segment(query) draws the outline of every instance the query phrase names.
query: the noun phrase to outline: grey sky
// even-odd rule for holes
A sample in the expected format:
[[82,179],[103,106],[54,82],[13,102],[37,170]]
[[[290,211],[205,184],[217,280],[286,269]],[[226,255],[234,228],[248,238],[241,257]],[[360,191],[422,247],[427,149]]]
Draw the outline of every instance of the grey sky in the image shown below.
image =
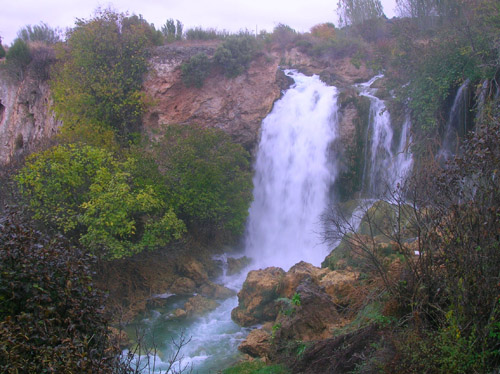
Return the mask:
[[[181,0],[117,0],[112,2],[95,0],[14,0],[3,6],[0,15],[0,34],[4,45],[10,45],[20,28],[28,24],[35,25],[43,21],[52,27],[59,27],[63,29],[73,26],[76,18],[88,19],[97,7],[112,8],[118,11],[138,14],[142,14],[146,20],[154,24],[158,29],[169,18],[178,19],[183,23],[186,29],[191,27],[200,26],[204,28],[214,28],[236,32],[242,29],[255,30],[256,26],[260,32],[263,28],[270,32],[279,23],[284,23],[301,32],[308,31],[314,24],[337,21],[336,8],[337,0]],[[395,0],[382,0],[385,14],[390,18],[394,15]]]

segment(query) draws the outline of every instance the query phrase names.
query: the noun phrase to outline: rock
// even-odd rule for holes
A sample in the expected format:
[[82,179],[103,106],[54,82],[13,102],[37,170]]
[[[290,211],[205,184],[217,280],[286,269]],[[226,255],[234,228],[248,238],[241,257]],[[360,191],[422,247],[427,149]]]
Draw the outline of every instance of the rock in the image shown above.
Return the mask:
[[198,316],[204,314],[217,308],[218,304],[215,300],[209,299],[200,295],[196,295],[196,296],[189,298],[187,302],[185,303],[184,308],[186,312],[187,316]]
[[192,280],[199,286],[203,284],[208,281],[208,274],[203,265],[198,261],[192,258],[187,258],[183,260],[178,264],[178,270],[179,274]]
[[359,273],[354,271],[339,270],[337,271],[331,271],[327,272],[325,276],[321,279],[319,284],[324,290],[332,299],[333,302],[337,304],[341,303],[343,298],[349,295],[350,292],[354,291],[356,283],[359,277]]
[[[155,103],[144,116],[143,120],[145,130],[153,136],[154,131],[161,129],[163,125],[196,123],[202,126],[220,128],[230,135],[233,139],[250,150],[257,144],[260,126],[263,119],[271,110],[274,103],[280,96],[283,85],[282,78],[277,73],[279,59],[274,56],[260,56],[251,63],[248,71],[235,78],[228,78],[221,74],[214,74],[206,79],[205,83],[202,88],[186,87],[181,80],[181,64],[193,55],[187,52],[188,48],[179,46],[163,46],[157,50],[152,60],[152,70],[144,82],[144,88],[147,94]],[[210,50],[203,51],[210,56],[215,51],[216,45]]]
[[202,296],[218,299],[226,299],[235,295],[236,295],[236,292],[224,286],[216,284],[208,280],[205,284],[200,287],[200,292]]
[[170,287],[170,291],[175,294],[180,295],[190,295],[194,293],[195,293],[196,287],[196,286],[195,282],[191,279],[184,277],[180,277],[179,279],[178,277]]
[[253,329],[249,334],[245,340],[239,345],[238,349],[243,353],[247,354],[252,357],[259,358],[268,359],[271,349],[271,334],[261,329]]
[[270,267],[263,270],[258,270],[249,272],[241,290],[238,294],[239,305],[232,310],[231,317],[237,323],[243,326],[250,326],[254,324],[275,320],[277,313],[275,300],[281,295],[285,273],[281,268],[274,267]]
[[302,261],[295,265],[288,271],[284,277],[282,295],[288,298],[292,298],[295,293],[298,286],[306,279],[308,279],[318,284],[319,280],[328,272],[328,270],[315,267],[311,264]]
[[291,309],[282,312],[276,321],[280,326],[275,335],[277,341],[285,341],[294,340],[307,341],[323,339],[331,335],[331,331],[334,326],[340,325],[342,321],[331,298],[325,293],[321,287],[316,284],[310,279],[305,279],[297,288],[296,293],[301,296],[298,305],[291,304]]
[[234,258],[228,257],[227,260],[227,274],[228,276],[233,275],[238,273],[248,265],[249,265],[251,261],[248,257],[244,256],[239,258]]
[[187,316],[187,312],[185,310],[178,308],[179,309],[175,309],[172,313],[172,316],[175,318],[185,318]]

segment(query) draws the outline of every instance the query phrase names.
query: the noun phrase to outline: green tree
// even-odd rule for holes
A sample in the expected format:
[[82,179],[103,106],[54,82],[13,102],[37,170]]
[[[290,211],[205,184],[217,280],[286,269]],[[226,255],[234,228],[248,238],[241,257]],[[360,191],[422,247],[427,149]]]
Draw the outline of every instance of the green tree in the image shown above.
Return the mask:
[[211,128],[202,128],[198,126],[178,125],[171,125],[166,128],[165,135],[155,144],[154,157],[163,175],[169,192],[170,204],[180,218],[184,220],[190,229],[211,235],[218,232],[234,235],[238,235],[242,233],[252,195],[251,169],[249,163],[249,154],[239,145],[232,142],[227,134],[220,130]]
[[149,25],[143,22],[132,22],[123,16],[110,11],[102,11],[90,20],[78,20],[75,28],[69,32],[67,44],[59,50],[60,65],[52,85],[55,111],[63,121],[65,130],[91,126],[106,129],[112,128],[122,142],[133,138],[133,133],[140,129],[141,117],[146,105],[145,97],[141,90],[143,76],[148,69],[148,47],[152,45]]
[[11,46],[8,51],[6,55],[7,66],[9,70],[15,74],[19,79],[23,79],[25,70],[31,61],[32,57],[29,46],[26,42],[21,39],[17,38]]
[[61,40],[60,35],[60,31],[52,28],[42,21],[39,25],[28,25],[22,28],[17,34],[18,38],[22,40],[27,43],[32,42],[41,42],[49,44],[55,44]]
[[21,194],[26,200],[35,218],[77,239],[96,254],[105,258],[118,258],[128,256],[146,249],[154,249],[174,239],[179,239],[185,228],[183,222],[178,219],[171,208],[165,202],[164,194],[159,193],[158,188],[142,177],[134,178],[136,171],[140,176],[142,165],[137,160],[131,157],[124,161],[119,161],[109,151],[89,146],[67,145],[52,148],[45,152],[31,156],[26,165],[16,177]]
[[339,16],[339,22],[341,26],[356,25],[360,25],[366,21],[379,18],[383,16],[383,8],[380,0],[339,0],[338,5],[337,12]]
[[190,58],[189,62],[181,64],[181,75],[183,83],[188,87],[193,87],[201,88],[203,85],[205,80],[208,76],[212,67],[212,63],[209,58],[205,53],[199,53],[194,56]]

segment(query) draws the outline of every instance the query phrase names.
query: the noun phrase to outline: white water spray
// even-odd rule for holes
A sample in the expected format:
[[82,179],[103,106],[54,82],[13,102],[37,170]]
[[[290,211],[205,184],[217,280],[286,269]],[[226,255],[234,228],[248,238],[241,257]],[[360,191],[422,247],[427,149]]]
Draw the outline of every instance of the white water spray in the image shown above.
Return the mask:
[[328,248],[322,242],[320,236],[320,217],[327,205],[329,188],[336,175],[335,167],[328,158],[328,148],[337,135],[337,88],[324,85],[317,76],[310,77],[288,70],[287,74],[295,80],[295,85],[286,92],[282,99],[276,102],[273,110],[262,123],[262,134],[255,167],[256,173],[254,179],[254,200],[250,209],[246,240],[246,254],[253,259],[256,267],[279,266],[287,270],[299,261],[306,261],[318,266],[328,253]]
[[412,166],[413,162],[413,158],[409,148],[411,140],[409,131],[411,123],[408,116],[402,128],[400,141],[395,153],[393,150],[393,140],[394,132],[392,127],[390,114],[386,106],[384,101],[375,96],[377,89],[370,87],[374,82],[384,76],[379,74],[367,82],[359,84],[360,94],[371,100],[369,124],[366,135],[365,162],[363,173],[363,191],[366,196],[371,198],[379,197],[389,191],[393,191],[406,177]]

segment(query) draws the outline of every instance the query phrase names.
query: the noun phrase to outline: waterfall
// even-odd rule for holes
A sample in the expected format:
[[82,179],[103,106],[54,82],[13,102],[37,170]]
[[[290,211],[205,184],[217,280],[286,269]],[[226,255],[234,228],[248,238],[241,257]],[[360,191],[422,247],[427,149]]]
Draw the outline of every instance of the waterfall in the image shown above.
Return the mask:
[[412,166],[413,160],[411,152],[409,150],[410,138],[409,129],[411,124],[408,115],[402,127],[400,141],[395,154],[394,150],[393,140],[394,132],[392,127],[390,114],[386,106],[384,101],[375,96],[377,89],[370,87],[374,82],[384,76],[382,75],[377,75],[367,82],[356,85],[360,91],[360,95],[369,98],[371,103],[370,108],[369,123],[365,137],[365,160],[363,174],[363,183],[362,190],[365,195],[369,197],[378,197],[396,188],[398,183],[404,180]]
[[286,270],[301,260],[317,265],[323,261],[329,250],[322,242],[320,236],[320,217],[328,202],[328,191],[336,175],[336,169],[334,161],[328,159],[328,148],[337,135],[337,88],[324,85],[317,76],[308,77],[293,71],[286,72],[296,82],[275,105],[273,110],[262,123],[261,136],[255,167],[254,188],[254,200],[250,208],[246,239],[246,251],[248,256],[253,258],[257,267],[280,266]]
[[437,155],[437,159],[446,161],[454,154],[456,153],[456,149],[458,145],[458,139],[460,131],[463,129],[463,133],[465,134],[465,129],[467,125],[467,90],[469,83],[468,78],[459,88],[453,102],[446,125],[441,146]]

